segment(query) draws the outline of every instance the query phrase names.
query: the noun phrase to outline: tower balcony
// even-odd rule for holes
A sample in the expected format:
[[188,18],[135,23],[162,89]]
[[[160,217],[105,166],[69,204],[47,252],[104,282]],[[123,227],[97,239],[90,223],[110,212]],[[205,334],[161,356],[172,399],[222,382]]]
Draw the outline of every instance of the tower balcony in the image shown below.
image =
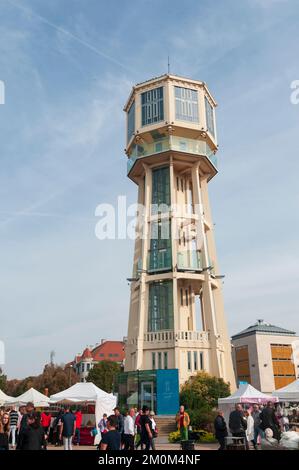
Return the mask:
[[127,174],[129,174],[137,160],[141,158],[159,154],[172,150],[175,151],[200,156],[205,156],[217,171],[217,158],[206,141],[202,140],[194,139],[172,135],[149,142],[141,141],[133,146],[127,162]]
[[197,271],[201,272],[203,269],[202,265],[201,254],[199,251],[193,250],[184,250],[186,251],[178,252],[177,255],[177,267],[178,271]]
[[163,330],[165,331],[148,332],[144,334],[144,349],[153,349],[158,348],[179,346],[180,347],[205,348],[210,348],[210,343],[209,332],[205,331],[179,331],[175,332],[171,330]]
[[148,271],[149,273],[162,271],[167,271],[172,269],[172,263],[171,248],[164,248],[166,249],[154,250],[150,250],[148,254]]

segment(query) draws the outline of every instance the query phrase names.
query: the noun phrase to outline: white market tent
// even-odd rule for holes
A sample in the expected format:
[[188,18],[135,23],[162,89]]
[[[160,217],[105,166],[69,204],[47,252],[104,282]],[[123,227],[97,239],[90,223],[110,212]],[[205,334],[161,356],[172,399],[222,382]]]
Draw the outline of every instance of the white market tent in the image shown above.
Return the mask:
[[50,399],[45,395],[39,392],[33,388],[31,388],[25,392],[21,395],[12,399],[9,403],[15,405],[19,406],[23,406],[27,404],[28,402],[32,402],[33,403],[35,407],[39,408],[40,407],[49,407],[49,403]]
[[266,403],[269,401],[274,402],[278,402],[277,397],[265,394],[259,391],[249,384],[242,384],[233,394],[228,397],[218,399],[218,403],[219,405],[243,403],[251,404],[255,403],[262,404]]
[[277,397],[279,401],[286,402],[299,402],[299,379],[297,379],[286,386],[274,391],[272,394],[273,396]]
[[218,406],[224,413],[224,419],[228,425],[230,412],[235,408],[235,404],[264,404],[270,401],[275,403],[279,401],[277,397],[265,394],[259,391],[249,384],[242,384],[233,394],[228,397],[218,399]]
[[[98,429],[98,424],[104,413],[111,415],[116,405],[117,400],[115,396],[104,391],[99,388],[94,384],[90,382],[80,382],[63,391],[50,396],[50,402],[54,404],[95,404],[95,424]],[[95,438],[95,443],[99,442],[100,438],[100,434],[99,432]]]
[[7,395],[1,390],[0,391],[0,406],[2,406],[6,404],[10,404],[14,398]]

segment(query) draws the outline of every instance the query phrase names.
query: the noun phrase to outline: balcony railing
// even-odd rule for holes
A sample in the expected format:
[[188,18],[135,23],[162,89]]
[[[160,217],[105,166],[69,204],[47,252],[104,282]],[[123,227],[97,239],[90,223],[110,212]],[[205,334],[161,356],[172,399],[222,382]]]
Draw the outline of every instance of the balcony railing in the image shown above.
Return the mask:
[[169,248],[159,250],[149,251],[148,258],[148,272],[152,272],[169,270],[172,269],[172,260],[171,249]]
[[177,266],[178,270],[197,271],[202,271],[201,253],[199,251],[195,250],[184,250],[186,251],[178,252],[177,255]]
[[164,330],[166,331],[148,332],[144,334],[144,341],[149,343],[164,342],[168,342],[172,343],[175,341],[188,341],[209,342],[209,332],[205,331],[180,331],[176,332],[169,330],[170,331]]
[[129,173],[135,162],[138,158],[156,154],[170,150],[172,150],[194,154],[206,156],[217,169],[217,159],[215,155],[211,150],[208,144],[204,141],[176,136],[173,135],[168,137],[149,143],[136,144],[133,148],[129,158],[127,162],[127,173]]

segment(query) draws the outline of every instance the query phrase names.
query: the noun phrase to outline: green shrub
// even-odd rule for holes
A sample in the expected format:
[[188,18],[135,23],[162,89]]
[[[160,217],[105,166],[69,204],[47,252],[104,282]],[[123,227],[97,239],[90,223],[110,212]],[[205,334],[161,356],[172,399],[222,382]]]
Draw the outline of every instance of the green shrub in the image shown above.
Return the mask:
[[178,430],[179,431],[172,432],[169,434],[168,439],[170,443],[175,443],[180,441],[180,431]]
[[198,433],[199,433],[199,437],[198,442],[203,443],[212,443],[217,442],[217,441],[213,433],[205,431],[206,430],[199,430]]
[[187,410],[189,414],[190,418],[190,423],[193,429],[201,429],[209,432],[213,431],[213,424],[217,413],[209,408],[207,407],[201,407],[203,408]]
[[196,410],[197,409],[209,407],[210,409],[216,407],[218,403],[218,399],[224,397],[229,396],[230,392],[230,388],[229,384],[224,382],[222,378],[214,377],[203,371],[202,371],[189,378],[187,382],[182,387],[180,395],[180,402],[185,405],[186,409]]

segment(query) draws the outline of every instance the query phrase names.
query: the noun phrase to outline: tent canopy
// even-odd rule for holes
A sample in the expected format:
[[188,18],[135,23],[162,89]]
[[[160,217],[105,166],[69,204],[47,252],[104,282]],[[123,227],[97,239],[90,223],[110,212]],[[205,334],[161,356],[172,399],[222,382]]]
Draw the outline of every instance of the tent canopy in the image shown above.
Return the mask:
[[[79,382],[67,389],[56,394],[50,396],[51,403],[71,404],[88,403],[95,403],[95,424],[97,428],[100,420],[105,412],[108,416],[112,414],[117,400],[115,396],[104,391],[99,388],[94,384],[90,382]],[[95,437],[95,445],[100,441],[100,432]]]
[[226,404],[249,403],[265,403],[269,401],[278,402],[277,397],[265,394],[259,391],[249,384],[242,384],[233,394],[228,397],[219,399],[218,404]]
[[86,382],[84,383],[80,382],[75,384],[69,388],[63,391],[50,396],[51,403],[94,403],[98,400],[101,400],[102,402],[106,402],[112,406],[111,411],[116,405],[116,399],[113,395],[106,392],[102,390],[92,383],[90,382]]
[[274,391],[272,394],[273,396],[278,397],[279,401],[294,401],[298,402],[299,400],[299,379],[297,379],[286,386]]
[[2,406],[2,405],[11,403],[14,398],[7,395],[1,390],[0,391],[0,406]]
[[18,406],[23,406],[27,404],[28,402],[32,402],[33,403],[35,407],[49,407],[49,397],[39,392],[33,388],[31,388],[25,392],[21,395],[15,398],[12,398],[12,402],[11,400],[10,403]]

